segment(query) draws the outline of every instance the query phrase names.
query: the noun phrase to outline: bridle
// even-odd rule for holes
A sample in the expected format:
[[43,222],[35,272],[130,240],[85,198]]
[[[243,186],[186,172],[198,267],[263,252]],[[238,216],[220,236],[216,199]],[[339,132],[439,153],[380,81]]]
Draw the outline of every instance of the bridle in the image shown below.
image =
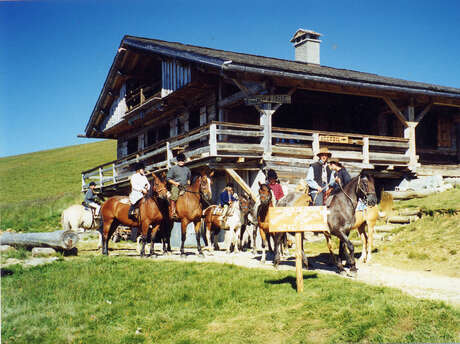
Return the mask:
[[268,204],[270,203],[272,199],[272,195],[270,189],[270,187],[266,184],[262,184],[261,190],[264,185],[267,188],[268,192],[268,196],[265,198],[263,200],[260,194],[260,189],[259,192],[259,196],[261,204]]
[[[358,181],[356,187],[355,193],[358,195],[358,191],[361,191],[363,197],[361,198],[367,207],[367,198],[368,192],[367,192],[362,188],[361,183],[361,175],[358,176]],[[341,190],[351,202],[354,207],[357,207],[358,203],[356,200],[356,204],[354,204],[355,202],[345,191],[342,186],[341,182],[337,183],[339,184]],[[363,179],[368,179],[365,177],[363,177]]]

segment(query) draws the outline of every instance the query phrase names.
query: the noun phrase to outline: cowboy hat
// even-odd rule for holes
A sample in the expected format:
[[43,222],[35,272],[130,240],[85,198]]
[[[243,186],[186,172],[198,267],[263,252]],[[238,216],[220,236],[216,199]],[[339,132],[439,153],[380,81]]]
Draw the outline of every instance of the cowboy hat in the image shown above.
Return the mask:
[[322,147],[324,148],[320,148],[319,152],[316,154],[318,157],[323,154],[324,155],[328,155],[330,158],[332,155],[329,151],[327,147]]

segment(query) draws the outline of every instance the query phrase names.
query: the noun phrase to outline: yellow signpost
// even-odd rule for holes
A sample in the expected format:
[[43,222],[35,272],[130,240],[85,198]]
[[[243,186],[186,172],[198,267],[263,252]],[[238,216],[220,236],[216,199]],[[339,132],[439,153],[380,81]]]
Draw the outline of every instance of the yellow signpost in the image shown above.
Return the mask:
[[302,237],[301,233],[309,231],[312,232],[322,232],[329,231],[327,220],[328,211],[326,206],[313,206],[309,207],[305,206],[299,207],[277,207],[269,208],[269,232],[295,232],[296,242],[296,268],[297,292],[303,292],[302,252]]

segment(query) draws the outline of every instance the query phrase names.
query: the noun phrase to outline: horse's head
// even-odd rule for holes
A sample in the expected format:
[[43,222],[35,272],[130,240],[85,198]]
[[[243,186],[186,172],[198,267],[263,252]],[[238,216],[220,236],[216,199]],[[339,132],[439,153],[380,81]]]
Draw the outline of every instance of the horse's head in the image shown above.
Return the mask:
[[245,194],[241,196],[239,202],[240,209],[243,214],[247,214],[249,211],[250,205],[250,201],[249,197]]
[[272,194],[270,188],[267,184],[263,184],[259,182],[259,197],[261,204],[267,204],[271,202],[272,198]]
[[200,175],[200,193],[204,200],[209,203],[211,201],[212,197],[212,191],[211,186],[212,182],[210,178],[207,174],[204,174]]
[[158,176],[154,173],[152,173],[153,178],[152,187],[151,186],[152,191],[156,193],[160,199],[166,199],[167,197],[167,184],[166,177],[165,173],[163,173]]
[[374,180],[372,176],[364,173],[361,173],[358,178],[358,182],[356,188],[356,192],[357,196],[363,200],[366,204],[372,207],[377,204],[377,196],[375,190]]

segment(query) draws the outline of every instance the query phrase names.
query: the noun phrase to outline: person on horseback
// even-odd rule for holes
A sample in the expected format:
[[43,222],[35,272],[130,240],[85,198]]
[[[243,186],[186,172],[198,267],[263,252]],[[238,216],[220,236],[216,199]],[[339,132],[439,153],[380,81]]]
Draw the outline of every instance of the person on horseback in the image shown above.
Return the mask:
[[136,173],[131,176],[130,181],[132,190],[129,196],[129,198],[131,205],[129,209],[128,217],[133,221],[137,222],[137,220],[134,214],[135,209],[138,203],[147,193],[150,188],[150,184],[145,174],[145,168],[143,163],[136,163],[134,166]]
[[334,177],[334,181],[331,185],[333,189],[332,190],[331,195],[334,195],[338,193],[351,179],[351,178],[348,172],[344,166],[336,159],[332,159],[330,160],[329,161],[329,165],[333,172]]
[[171,218],[177,218],[176,206],[176,202],[179,197],[180,188],[184,188],[190,184],[191,176],[191,172],[188,167],[184,166],[186,158],[184,154],[181,153],[176,156],[177,164],[169,169],[167,175],[167,180],[171,185],[171,194],[170,198],[171,204]]
[[94,189],[96,185],[97,184],[93,181],[89,183],[89,188],[87,191],[83,202],[85,206],[89,207],[94,209],[94,215],[95,217],[99,216],[100,207],[99,202],[98,196],[94,193]]
[[284,193],[281,185],[276,172],[272,169],[269,169],[267,173],[268,184],[271,190],[272,190],[276,200],[277,201],[284,197]]
[[324,195],[328,188],[334,181],[334,177],[332,171],[329,167],[327,163],[329,158],[331,157],[331,153],[329,152],[327,147],[323,147],[317,154],[319,160],[310,165],[307,175],[306,180],[310,190],[310,195],[312,199],[314,206],[322,206],[324,201]]

